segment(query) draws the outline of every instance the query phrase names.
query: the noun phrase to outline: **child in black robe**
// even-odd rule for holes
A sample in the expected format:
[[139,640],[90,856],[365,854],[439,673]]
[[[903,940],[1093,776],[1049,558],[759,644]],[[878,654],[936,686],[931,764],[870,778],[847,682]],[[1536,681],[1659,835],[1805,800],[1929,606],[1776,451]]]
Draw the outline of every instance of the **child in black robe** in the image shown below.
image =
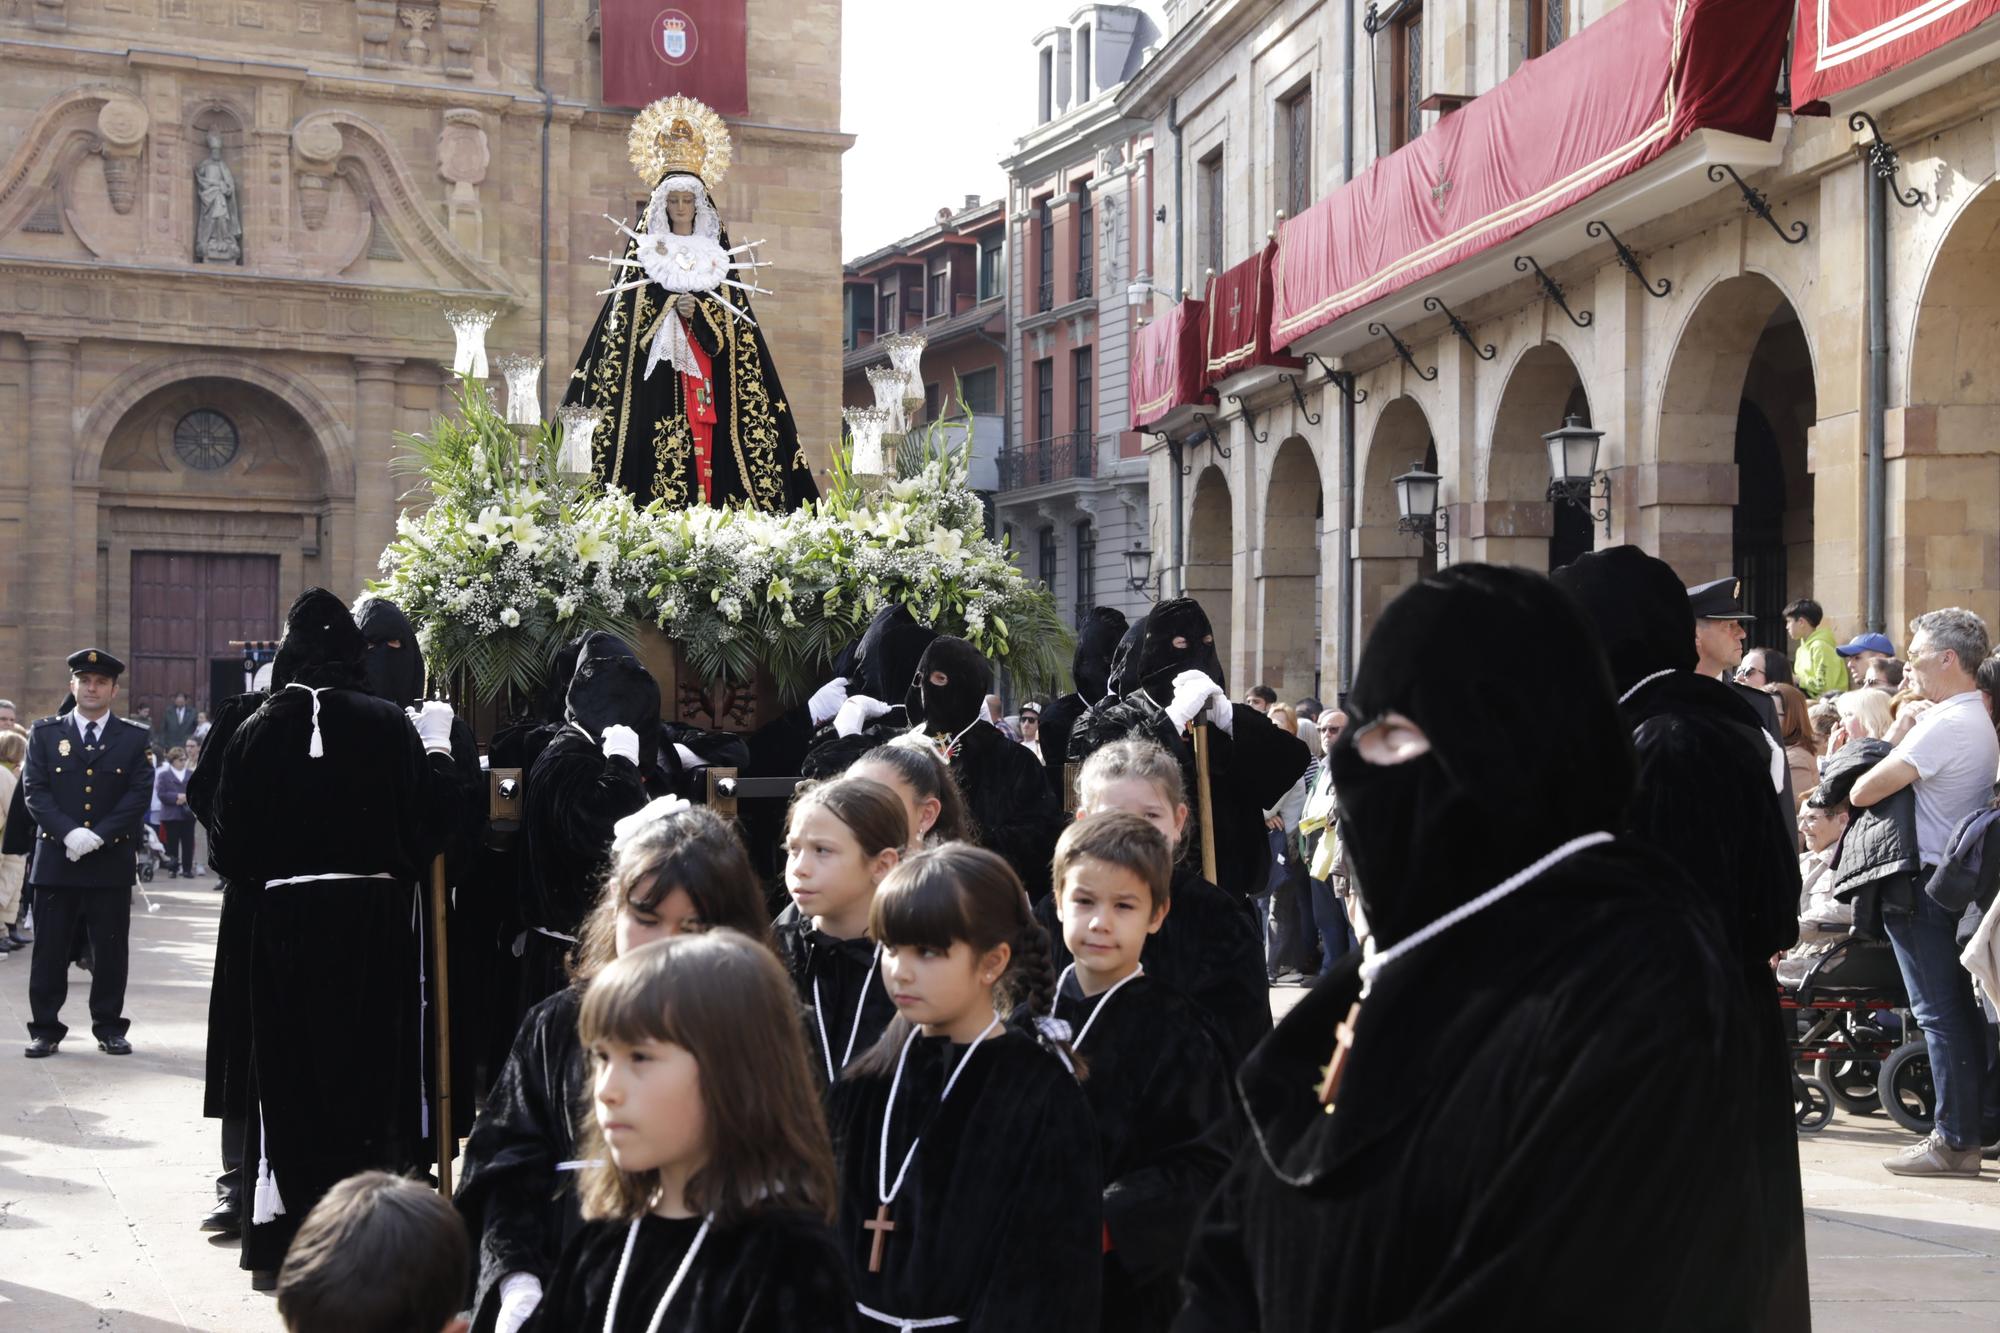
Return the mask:
[[792,805],[786,847],[785,878],[793,902],[773,922],[772,933],[806,1011],[809,1049],[816,1055],[815,1068],[830,1086],[855,1055],[871,1048],[895,1013],[879,973],[880,948],[868,935],[869,913],[877,886],[895,867],[909,836],[904,806],[895,793],[881,784],[856,777],[801,788]]
[[1102,1329],[1147,1333],[1167,1327],[1180,1308],[1182,1263],[1200,1208],[1229,1165],[1233,1145],[1228,1078],[1221,1056],[1189,1002],[1143,970],[1141,947],[1159,932],[1172,907],[1169,845],[1161,832],[1138,815],[1109,811],[1071,825],[1057,845],[1053,876],[1065,941],[1075,960],[1061,975],[1054,1015],[1070,1025],[1072,1049],[1089,1063],[1084,1089],[1096,1117],[1104,1180],[1105,1248]]
[[979,1333],[1084,1333],[1098,1326],[1102,1213],[1095,1127],[1063,1047],[1038,1030],[1055,988],[1046,935],[1030,914],[1026,893],[1005,860],[990,851],[955,844],[916,855],[891,874],[875,896],[870,931],[884,946],[883,979],[900,1011],[879,1043],[835,1084],[830,1103],[840,1174],[839,1235],[864,1328],[959,1327]]
[[[1078,777],[1079,821],[1115,810],[1138,815],[1160,830],[1175,851],[1169,915],[1145,941],[1142,961],[1150,980],[1175,990],[1192,1002],[1231,1071],[1273,1027],[1261,929],[1250,906],[1204,879],[1187,861],[1184,836],[1190,818],[1179,764],[1165,748],[1147,741],[1127,739],[1106,744],[1086,760]],[[1073,961],[1063,940],[1055,901],[1037,904],[1037,917],[1051,933],[1058,968]]]
[[592,978],[620,956],[656,939],[726,927],[763,938],[763,893],[741,842],[724,820],[703,808],[657,813],[650,807],[622,823],[611,873],[570,959],[572,984],[531,1009],[466,1144],[455,1202],[477,1244],[473,1330],[513,1333],[538,1303],[565,1247],[584,1225],[576,1195],[577,1116],[589,1114],[586,1065],[577,1027],[584,993]]
[[829,1228],[835,1184],[826,1127],[785,973],[766,946],[730,929],[649,942],[616,960],[593,980],[584,997],[578,1030],[592,1062],[594,1115],[582,1123],[583,1170],[578,1187],[587,1224],[568,1249],[529,1328],[550,1333],[599,1329],[620,1333],[670,1328],[682,1333],[786,1333],[853,1328],[853,1311],[840,1250]]
[[909,825],[907,855],[952,841],[978,842],[960,789],[935,745],[920,735],[906,734],[867,752],[847,769],[847,775],[878,782],[892,790],[902,800]]

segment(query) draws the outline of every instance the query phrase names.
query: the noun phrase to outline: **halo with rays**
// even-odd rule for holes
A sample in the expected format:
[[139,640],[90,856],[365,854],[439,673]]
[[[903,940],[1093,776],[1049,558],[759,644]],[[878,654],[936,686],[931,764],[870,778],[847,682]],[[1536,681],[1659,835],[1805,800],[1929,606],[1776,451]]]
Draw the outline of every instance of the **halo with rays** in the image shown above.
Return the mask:
[[635,117],[628,136],[628,159],[649,189],[658,184],[671,167],[667,141],[668,131],[676,119],[685,119],[705,152],[699,174],[712,197],[732,162],[731,138],[725,120],[705,103],[679,94],[653,101]]

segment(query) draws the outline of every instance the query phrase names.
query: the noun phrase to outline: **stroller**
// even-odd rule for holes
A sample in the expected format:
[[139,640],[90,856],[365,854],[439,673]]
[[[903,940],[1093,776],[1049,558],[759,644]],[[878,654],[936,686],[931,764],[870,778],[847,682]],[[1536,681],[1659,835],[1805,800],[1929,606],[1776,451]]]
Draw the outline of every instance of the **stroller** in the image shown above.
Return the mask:
[[1899,1124],[1917,1134],[1930,1133],[1936,1102],[1925,1043],[1915,1032],[1901,973],[1889,943],[1852,934],[1812,960],[1795,987],[1780,983],[1780,1008],[1793,1015],[1794,1091],[1798,1129],[1813,1134],[1831,1122],[1836,1107],[1858,1116],[1883,1111]]
[[165,850],[155,826],[148,824],[142,826],[144,830],[144,837],[136,856],[136,869],[139,881],[149,883],[154,879],[158,868],[165,855]]

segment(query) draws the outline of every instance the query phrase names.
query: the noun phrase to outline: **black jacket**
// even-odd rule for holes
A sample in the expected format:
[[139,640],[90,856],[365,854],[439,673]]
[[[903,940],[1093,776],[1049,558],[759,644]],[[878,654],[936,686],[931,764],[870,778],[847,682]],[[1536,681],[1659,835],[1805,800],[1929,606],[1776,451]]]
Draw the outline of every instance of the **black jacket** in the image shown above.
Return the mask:
[[[1907,786],[1869,807],[1854,808],[1832,873],[1835,896],[1854,905],[1854,933],[1883,938],[1879,914],[1883,911],[1914,911],[1922,868],[1916,832],[1914,788]],[[1822,769],[1819,800],[1826,804],[1846,801],[1858,779],[1891,753],[1893,746],[1880,739],[1866,739],[1852,742],[1827,761]]]
[[[150,804],[154,768],[148,731],[143,725],[113,716],[107,718],[95,748],[86,748],[79,729],[69,717],[48,718],[34,723],[20,785],[36,826],[36,846],[27,882],[39,886],[128,888],[136,877],[136,852]],[[89,828],[103,839],[104,846],[77,861],[68,860],[63,839],[78,827]]]

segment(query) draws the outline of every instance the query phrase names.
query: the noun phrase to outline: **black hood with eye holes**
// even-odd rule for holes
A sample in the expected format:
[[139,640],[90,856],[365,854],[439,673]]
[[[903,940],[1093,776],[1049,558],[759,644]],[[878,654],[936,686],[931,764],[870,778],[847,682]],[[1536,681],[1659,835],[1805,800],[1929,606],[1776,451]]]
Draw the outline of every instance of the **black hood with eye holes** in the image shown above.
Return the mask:
[[[927,647],[917,665],[904,702],[912,721],[921,723],[932,735],[954,736],[972,724],[980,714],[992,684],[992,668],[985,658],[967,640],[945,636],[937,638]],[[929,678],[932,672],[941,672],[948,678],[945,685],[934,685]]]
[[1183,597],[1161,602],[1146,616],[1137,669],[1139,680],[1158,701],[1164,703],[1171,690],[1173,677],[1186,670],[1202,671],[1226,692],[1227,682],[1208,615],[1197,600]]
[[640,748],[639,771],[651,775],[659,756],[661,700],[658,684],[640,662],[632,649],[616,636],[601,631],[590,634],[583,642],[567,693],[566,708],[567,719],[587,731],[593,740],[601,741],[604,729],[615,724],[632,728],[638,735]]

